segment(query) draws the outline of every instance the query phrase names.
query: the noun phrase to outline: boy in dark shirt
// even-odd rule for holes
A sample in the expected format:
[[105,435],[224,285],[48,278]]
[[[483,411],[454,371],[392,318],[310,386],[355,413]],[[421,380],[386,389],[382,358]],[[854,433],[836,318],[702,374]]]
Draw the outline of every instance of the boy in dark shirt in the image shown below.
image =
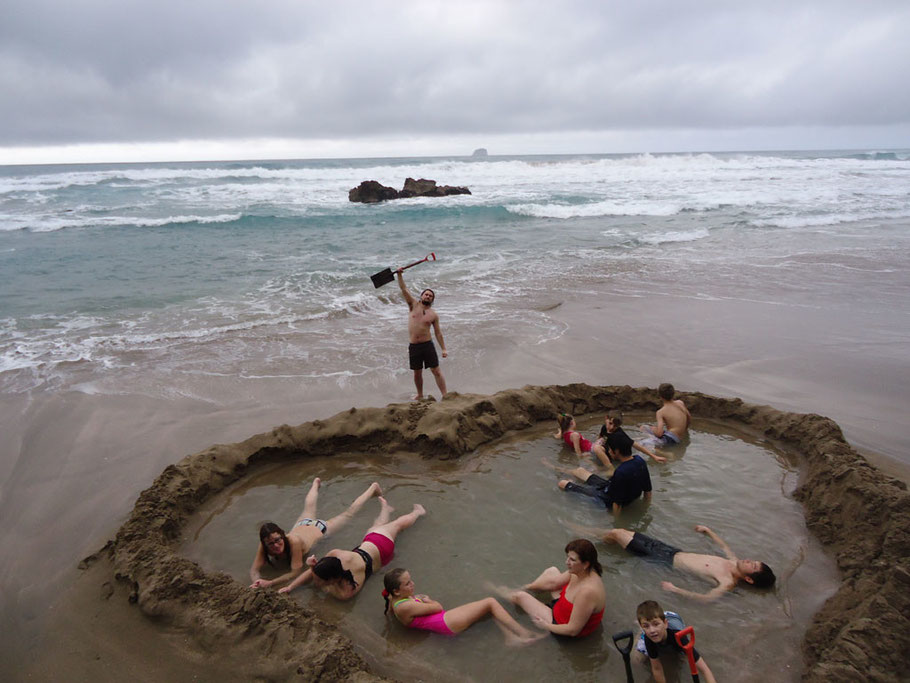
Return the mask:
[[[604,425],[601,426],[599,437],[595,444],[605,446],[609,433],[621,433],[625,435],[626,433],[622,428],[622,413],[613,413],[612,415],[608,414],[605,417]],[[646,455],[658,463],[665,463],[668,458],[658,455],[638,442],[633,440],[633,448]]]
[[[678,643],[676,639],[677,630],[670,628],[665,613],[656,601],[648,600],[640,604],[637,609],[637,620],[645,635],[645,646],[651,665],[651,671],[656,683],[666,683],[666,678],[660,656],[666,652],[684,652],[683,648]],[[693,654],[698,672],[707,683],[716,683],[716,679],[705,661],[693,647]]]
[[565,480],[559,482],[559,487],[564,490],[577,492],[600,500],[618,516],[622,507],[631,503],[643,495],[646,501],[650,501],[652,489],[651,481],[646,463],[638,456],[632,456],[632,439],[623,432],[614,432],[607,435],[607,446],[610,457],[620,462],[611,478],[607,480],[580,467],[572,470],[572,474],[586,483],[578,484]]

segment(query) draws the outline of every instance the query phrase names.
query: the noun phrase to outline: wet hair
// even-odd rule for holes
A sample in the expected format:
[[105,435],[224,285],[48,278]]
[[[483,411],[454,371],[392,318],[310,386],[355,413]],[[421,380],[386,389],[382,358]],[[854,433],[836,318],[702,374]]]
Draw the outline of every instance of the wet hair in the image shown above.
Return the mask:
[[387,613],[390,605],[390,597],[394,592],[400,588],[401,582],[401,578],[408,570],[404,568],[395,568],[384,574],[384,589],[382,595],[385,601],[385,608],[384,613]]
[[664,400],[669,401],[673,399],[675,395],[675,389],[673,385],[669,383],[661,383],[658,388],[658,396]]
[[598,560],[597,551],[593,543],[586,539],[574,539],[565,546],[565,554],[574,551],[578,556],[580,561],[589,563],[589,568],[594,571],[599,575],[602,575],[602,567]]
[[316,563],[312,568],[313,574],[325,581],[332,582],[330,581],[344,580],[348,581],[352,586],[356,588],[357,584],[353,577],[352,573],[348,570],[343,569],[340,559],[336,557],[327,556],[320,559]]
[[776,578],[775,574],[768,565],[762,562],[760,570],[747,576],[752,580],[752,585],[759,588],[768,588],[774,585]]
[[610,449],[617,452],[624,457],[631,455],[634,442],[632,438],[628,436],[623,430],[618,430],[607,434],[607,444]]
[[290,543],[283,529],[273,522],[264,522],[260,528],[259,533],[260,541],[266,560],[270,565],[274,566],[273,557],[269,552],[268,546],[266,540],[274,533],[279,533],[284,543],[284,549],[281,556],[290,564],[291,560],[291,548]]
[[557,422],[560,429],[564,434],[567,430],[568,431],[574,418],[571,414],[565,413],[559,413],[557,418]]
[[653,619],[658,618],[662,620],[666,620],[666,616],[659,603],[653,600],[647,600],[638,605],[636,613],[636,617],[639,623],[643,621],[649,621]]

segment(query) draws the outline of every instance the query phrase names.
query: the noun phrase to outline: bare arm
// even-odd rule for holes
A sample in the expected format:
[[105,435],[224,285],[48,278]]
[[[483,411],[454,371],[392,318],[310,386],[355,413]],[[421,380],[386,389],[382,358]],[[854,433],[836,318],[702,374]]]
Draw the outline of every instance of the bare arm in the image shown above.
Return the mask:
[[396,272],[398,283],[403,296],[410,310],[413,309],[415,302],[414,298],[407,288],[403,279],[403,273],[402,269],[398,269]]
[[618,517],[622,510],[622,508],[618,503],[614,502],[612,504],[612,510],[614,517]]
[[445,358],[447,357],[447,352],[444,340],[442,335],[438,317],[438,314],[433,322],[433,327],[435,334],[437,340],[440,346],[442,357]]
[[655,659],[650,659],[652,676],[654,677],[655,683],[666,683],[666,676],[661,662],[659,658],[653,658]]
[[554,624],[536,615],[532,618],[537,625],[555,634],[567,636],[577,636],[582,630],[594,611],[596,599],[591,591],[583,591],[576,595],[571,615],[568,624]]
[[654,428],[653,432],[655,437],[659,438],[663,436],[664,431],[666,427],[663,414],[663,409],[659,409],[656,414],[657,422]]
[[655,461],[659,463],[664,463],[668,460],[666,458],[658,455],[645,447],[638,442],[634,442],[633,447],[642,453],[648,456]]
[[580,434],[577,432],[572,432],[570,438],[573,445],[575,451],[577,455],[581,456],[583,454],[580,447]]
[[299,586],[309,583],[313,577],[312,569],[308,569],[299,575],[299,576],[286,586],[278,590],[279,593],[287,593],[295,589]]
[[251,581],[255,583],[257,581],[261,579],[261,568],[266,564],[265,553],[261,543],[260,543],[249,573]]
[[441,603],[434,600],[422,598],[420,602],[412,599],[402,603],[396,607],[392,607],[396,616],[405,626],[409,626],[413,619],[421,616],[425,616],[438,613],[444,609]]
[[708,527],[703,525],[698,525],[694,528],[697,532],[706,534],[719,546],[726,556],[729,559],[734,561],[738,559],[726,542],[722,539],[712,530]]
[[717,586],[709,592],[703,594],[679,588],[669,581],[663,581],[660,586],[666,591],[702,602],[706,603],[716,600],[733,587],[732,585],[728,586],[723,584]]
[[704,680],[708,683],[716,683],[716,680],[712,672],[705,661],[704,657],[700,657],[696,664],[697,670],[701,673]]

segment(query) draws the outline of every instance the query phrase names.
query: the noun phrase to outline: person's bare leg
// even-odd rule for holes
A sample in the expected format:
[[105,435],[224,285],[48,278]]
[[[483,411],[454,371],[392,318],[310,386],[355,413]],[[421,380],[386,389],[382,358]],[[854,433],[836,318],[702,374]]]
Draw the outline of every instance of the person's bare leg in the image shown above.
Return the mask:
[[316,477],[313,482],[309,491],[305,499],[305,503],[303,511],[296,521],[294,527],[299,522],[306,518],[316,519],[317,513],[317,509],[318,491],[321,484],[321,479]]
[[546,634],[536,634],[518,623],[495,598],[489,597],[484,599],[466,604],[446,611],[444,619],[446,623],[453,632],[460,633],[486,616],[491,615],[506,638],[507,642],[527,642],[544,636]]
[[382,492],[381,488],[377,482],[373,482],[363,493],[358,496],[355,500],[345,511],[334,517],[326,521],[327,530],[325,535],[327,535],[340,528],[353,518],[353,517],[363,506],[369,499],[375,496],[381,496]]
[[415,400],[419,400],[423,398],[423,384],[422,369],[417,369],[419,370],[414,370],[414,382],[416,389],[416,394],[414,398]]
[[[624,547],[632,540],[632,532],[622,529],[612,529],[592,527],[576,524],[572,522],[566,522],[565,526],[581,536],[593,537],[611,543],[616,543]],[[625,532],[629,538],[625,538],[620,532]]]
[[[413,525],[420,516],[426,514],[426,511],[421,504],[415,504],[410,513],[400,516],[394,520],[388,521],[389,513],[393,510],[389,505],[386,517],[386,521],[381,524],[375,524],[369,529],[368,533],[379,533],[394,541],[399,533],[403,530]],[[380,497],[380,501],[385,502],[384,498]],[[379,517],[376,521],[379,522]]]
[[374,530],[378,527],[385,525],[389,523],[391,513],[394,509],[386,500],[384,497],[380,496],[379,499],[381,508],[379,513],[368,530],[368,533]]
[[433,374],[437,385],[441,393],[441,397],[444,398],[447,392],[446,387],[446,383],[440,367],[436,365],[436,367],[430,369]]

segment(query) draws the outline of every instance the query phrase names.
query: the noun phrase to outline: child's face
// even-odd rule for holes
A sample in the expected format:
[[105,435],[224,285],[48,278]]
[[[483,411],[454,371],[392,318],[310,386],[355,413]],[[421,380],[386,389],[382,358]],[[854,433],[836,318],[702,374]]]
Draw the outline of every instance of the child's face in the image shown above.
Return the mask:
[[642,629],[645,634],[652,642],[661,643],[665,641],[667,637],[668,621],[664,618],[654,618],[649,620],[642,620],[639,622]]

